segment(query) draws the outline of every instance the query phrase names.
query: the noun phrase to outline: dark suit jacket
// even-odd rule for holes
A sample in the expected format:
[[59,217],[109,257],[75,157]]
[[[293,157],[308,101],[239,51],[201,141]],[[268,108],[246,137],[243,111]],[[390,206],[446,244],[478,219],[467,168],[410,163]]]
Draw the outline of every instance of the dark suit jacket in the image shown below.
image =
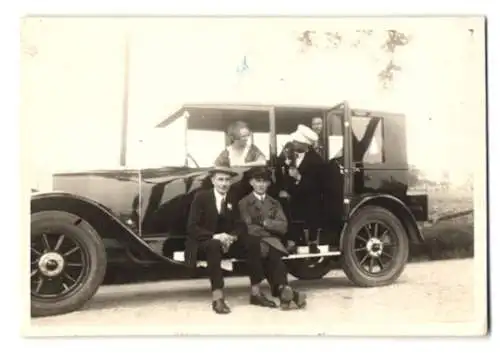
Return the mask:
[[239,203],[239,209],[242,220],[245,222],[248,236],[253,236],[261,238],[261,241],[266,243],[277,250],[285,254],[289,254],[286,249],[281,240],[287,232],[288,224],[287,220],[281,205],[277,200],[268,195],[265,197],[264,201],[259,201],[253,192],[243,198]]
[[[185,254],[185,263],[190,267],[195,267],[198,257],[198,247],[199,243],[212,239],[217,230],[218,214],[214,192],[213,188],[208,190],[202,190],[197,193],[194,198],[190,208],[187,224],[187,236]],[[244,224],[239,216],[239,212],[238,207],[229,193],[226,198],[228,211],[227,215],[228,233],[240,237],[244,232]]]
[[[308,223],[312,222],[316,224],[321,221],[323,214],[324,199],[323,195],[328,185],[327,172],[327,165],[320,155],[311,148],[306,153],[300,165],[299,164],[298,170],[302,177],[300,182],[297,184],[294,179],[287,174],[282,174],[279,179],[283,181],[283,185],[285,185],[285,189],[291,196],[290,204],[292,214],[294,218],[303,220]],[[286,170],[286,168],[278,168],[278,170]]]

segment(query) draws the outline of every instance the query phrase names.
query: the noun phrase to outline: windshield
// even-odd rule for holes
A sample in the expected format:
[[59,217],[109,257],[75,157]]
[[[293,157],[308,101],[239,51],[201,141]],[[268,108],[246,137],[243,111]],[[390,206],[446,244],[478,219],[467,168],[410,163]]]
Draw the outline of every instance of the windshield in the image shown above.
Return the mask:
[[140,143],[140,149],[137,150],[133,159],[140,161],[140,165],[144,167],[175,166],[184,166],[205,168],[213,166],[218,163],[229,164],[234,167],[255,164],[264,165],[270,156],[270,134],[269,113],[265,111],[260,111],[220,108],[190,108],[177,112],[146,134]]

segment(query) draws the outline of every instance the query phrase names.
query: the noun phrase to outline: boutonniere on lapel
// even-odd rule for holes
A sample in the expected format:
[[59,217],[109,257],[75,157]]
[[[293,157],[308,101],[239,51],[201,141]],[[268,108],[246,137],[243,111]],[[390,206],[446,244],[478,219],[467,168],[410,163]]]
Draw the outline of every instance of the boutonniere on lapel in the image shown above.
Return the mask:
[[231,203],[227,203],[227,208],[228,210],[232,210],[232,208],[233,208]]
[[277,207],[274,205],[272,205],[269,210],[269,217],[271,218],[275,218],[277,214]]

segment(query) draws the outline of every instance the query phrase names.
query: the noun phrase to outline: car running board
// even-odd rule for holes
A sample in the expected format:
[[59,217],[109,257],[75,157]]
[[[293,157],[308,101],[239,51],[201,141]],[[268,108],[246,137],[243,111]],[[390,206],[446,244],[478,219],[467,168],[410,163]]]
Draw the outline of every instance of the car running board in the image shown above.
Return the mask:
[[[309,253],[309,246],[301,246],[297,247],[297,253],[296,253],[281,257],[285,260],[288,260],[304,258],[327,257],[340,256],[341,252],[338,250],[330,251],[329,245],[319,245],[319,253]],[[233,271],[233,264],[239,262],[244,262],[245,260],[241,259],[231,258],[229,259],[223,259],[221,262],[221,268],[222,268],[228,271]],[[185,262],[184,253],[185,252],[179,251],[174,253],[174,260],[180,262]],[[206,261],[197,261],[197,267],[207,267]]]

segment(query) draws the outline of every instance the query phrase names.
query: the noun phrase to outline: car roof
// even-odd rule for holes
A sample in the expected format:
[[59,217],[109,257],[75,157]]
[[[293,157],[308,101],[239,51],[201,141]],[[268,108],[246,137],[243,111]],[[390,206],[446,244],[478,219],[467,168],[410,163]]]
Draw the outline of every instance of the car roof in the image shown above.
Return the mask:
[[[335,109],[342,109],[345,103],[348,103],[344,101],[334,105],[317,105],[272,103],[238,102],[223,102],[201,103],[187,103],[182,105],[179,109],[156,125],[157,128],[165,127],[183,115],[185,110],[201,110],[205,109],[210,110],[237,110],[260,111],[267,111],[273,107],[280,110],[309,111],[327,111]],[[350,110],[354,113],[360,116],[380,115],[387,116],[393,116],[399,119],[404,119],[404,114],[386,111],[360,109],[354,106],[350,106]]]
[[184,110],[195,109],[220,110],[238,110],[261,111],[267,111],[273,107],[277,109],[298,111],[302,110],[307,111],[324,111],[332,109],[336,107],[340,107],[340,104],[336,106],[330,105],[316,105],[294,104],[276,104],[240,102],[238,103],[233,102],[231,103],[217,103],[187,103],[182,105],[180,109],[179,109],[155,126],[158,127],[164,127],[184,114]]
[[321,105],[299,104],[290,104],[278,103],[280,104],[264,103],[241,102],[231,103],[219,103],[188,103],[183,105],[183,108],[195,108],[218,109],[238,109],[242,110],[251,109],[259,110],[264,109],[275,108],[290,109],[319,110],[323,110],[330,109],[334,106],[330,105]]

